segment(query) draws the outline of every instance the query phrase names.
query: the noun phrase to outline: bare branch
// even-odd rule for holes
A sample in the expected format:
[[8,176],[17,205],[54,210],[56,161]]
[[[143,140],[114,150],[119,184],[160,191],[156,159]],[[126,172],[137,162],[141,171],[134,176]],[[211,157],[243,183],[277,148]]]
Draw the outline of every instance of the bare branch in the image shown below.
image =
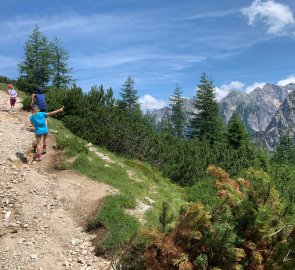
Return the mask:
[[289,227],[293,227],[295,225],[284,225],[284,226],[275,232],[266,236],[265,236],[262,238],[271,237],[277,234],[283,230],[284,229]]
[[283,261],[284,262],[290,261],[292,259],[288,258],[288,257],[291,251],[291,249],[289,249],[288,252],[284,258]]

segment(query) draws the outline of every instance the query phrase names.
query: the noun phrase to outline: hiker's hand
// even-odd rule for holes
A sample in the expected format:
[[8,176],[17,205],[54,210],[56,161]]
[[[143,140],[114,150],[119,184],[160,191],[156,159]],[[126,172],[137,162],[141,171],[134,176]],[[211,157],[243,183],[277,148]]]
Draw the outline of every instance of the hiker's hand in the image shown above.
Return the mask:
[[63,105],[60,109],[61,113],[64,109],[64,106]]

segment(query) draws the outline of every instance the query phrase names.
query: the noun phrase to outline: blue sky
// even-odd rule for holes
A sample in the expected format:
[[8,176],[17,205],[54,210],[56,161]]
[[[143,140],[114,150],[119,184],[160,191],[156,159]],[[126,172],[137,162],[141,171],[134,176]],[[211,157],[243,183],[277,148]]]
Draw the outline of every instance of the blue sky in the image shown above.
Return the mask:
[[175,0],[57,0],[45,1],[25,0],[0,0],[1,9],[0,14],[0,74],[13,78],[18,76],[17,65],[24,53],[24,44],[35,25],[39,25],[41,31],[50,39],[57,37],[63,41],[63,46],[70,54],[69,66],[73,68],[73,76],[85,92],[95,85],[103,84],[105,88],[112,87],[117,98],[122,85],[130,74],[133,78],[144,109],[159,108],[168,103],[177,83],[181,88],[184,96],[190,97],[194,95],[200,76],[204,72],[214,80],[218,98],[225,96],[230,90],[250,91],[266,82],[284,85],[290,82],[295,82],[295,59],[294,55],[295,35],[295,0],[188,0],[183,1]]

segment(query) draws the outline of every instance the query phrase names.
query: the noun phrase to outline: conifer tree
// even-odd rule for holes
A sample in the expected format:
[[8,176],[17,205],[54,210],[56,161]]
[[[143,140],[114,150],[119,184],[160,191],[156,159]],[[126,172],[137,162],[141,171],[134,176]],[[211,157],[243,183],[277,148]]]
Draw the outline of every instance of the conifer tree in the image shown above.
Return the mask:
[[215,87],[212,80],[210,80],[204,72],[201,76],[200,81],[196,95],[193,98],[193,105],[195,110],[192,114],[190,125],[190,138],[199,138],[208,140],[212,144],[222,138],[222,124],[221,119],[219,115],[219,106],[215,96]]
[[52,61],[52,56],[48,40],[46,36],[40,31],[38,26],[35,26],[31,34],[25,44],[25,54],[22,62],[18,64],[20,75],[24,79],[26,83],[30,84],[33,86],[43,86],[47,84],[50,80],[52,73],[51,67]]
[[159,216],[159,220],[160,226],[162,233],[165,233],[167,231],[168,227],[168,225],[172,222],[174,218],[174,214],[171,212],[170,207],[167,201],[163,201]]
[[111,107],[113,106],[115,102],[115,97],[114,99],[112,87],[111,86],[108,90],[107,88],[107,91],[105,95],[105,104],[107,107]]
[[105,93],[102,85],[99,86],[95,85],[91,87],[91,89],[87,95],[88,99],[89,106],[92,111],[97,111],[100,107],[104,105],[104,97]]
[[177,84],[173,94],[170,98],[170,106],[169,106],[171,111],[170,122],[172,129],[172,134],[178,137],[183,137],[184,133],[185,119],[185,113],[183,107],[184,103],[182,97],[181,98],[182,93],[181,89]]
[[234,112],[230,119],[228,123],[228,128],[227,139],[229,146],[233,148],[234,149],[238,149],[242,147],[242,146],[249,145],[250,143],[250,138],[248,133],[243,123],[240,118],[236,112]]
[[285,133],[287,134],[282,135],[280,139],[280,141],[275,150],[273,154],[272,161],[273,163],[280,164],[284,164],[295,165],[295,145],[289,133]]
[[163,136],[166,137],[170,135],[171,127],[169,123],[169,121],[167,117],[163,117],[160,124],[160,131]]
[[69,56],[68,52],[63,49],[61,45],[62,43],[60,39],[56,38],[55,38],[53,42],[50,44],[51,48],[52,58],[52,86],[58,89],[65,88],[66,88],[71,81],[71,76],[69,75],[72,69],[68,68],[67,62],[69,58]]
[[257,151],[257,156],[254,147],[251,142],[250,137],[246,130],[245,126],[236,112],[234,112],[228,123],[227,130],[226,139],[226,143],[221,150],[220,155],[219,165],[228,170],[231,174],[235,175],[239,175],[242,171],[250,167],[255,166],[256,162],[258,164],[261,160]]
[[128,76],[127,80],[126,80],[121,89],[120,96],[121,96],[121,100],[119,101],[119,105],[121,108],[135,110],[140,110],[139,99],[137,92],[137,91],[134,87],[134,81],[131,76]]

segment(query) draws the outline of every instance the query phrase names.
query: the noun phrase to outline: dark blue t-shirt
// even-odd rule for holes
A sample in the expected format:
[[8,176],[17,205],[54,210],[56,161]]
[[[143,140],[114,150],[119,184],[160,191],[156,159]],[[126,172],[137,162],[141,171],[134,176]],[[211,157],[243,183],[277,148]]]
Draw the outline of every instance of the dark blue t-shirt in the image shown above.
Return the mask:
[[39,109],[44,108],[48,107],[47,106],[46,99],[44,94],[37,94],[35,95],[36,105],[37,105]]

